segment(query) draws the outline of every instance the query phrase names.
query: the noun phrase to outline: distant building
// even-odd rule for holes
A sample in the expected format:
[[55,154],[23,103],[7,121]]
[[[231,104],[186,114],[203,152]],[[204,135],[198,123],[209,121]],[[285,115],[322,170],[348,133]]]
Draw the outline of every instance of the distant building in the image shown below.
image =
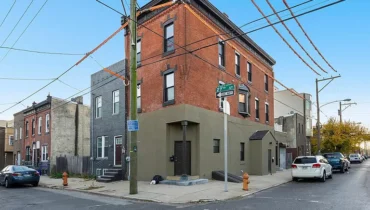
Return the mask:
[[13,164],[13,152],[14,134],[13,121],[2,121],[0,127],[0,165],[1,171],[6,165],[10,165]]

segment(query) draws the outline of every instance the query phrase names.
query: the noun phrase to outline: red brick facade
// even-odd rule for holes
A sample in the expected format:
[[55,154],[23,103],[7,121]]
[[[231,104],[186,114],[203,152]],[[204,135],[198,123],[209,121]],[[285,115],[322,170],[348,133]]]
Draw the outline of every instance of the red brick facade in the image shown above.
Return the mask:
[[[215,90],[220,81],[235,84],[236,90],[235,95],[227,98],[230,104],[231,110],[231,115],[235,117],[249,119],[255,122],[255,98],[259,98],[259,121],[266,124],[265,113],[265,102],[269,104],[269,125],[273,126],[274,107],[273,86],[274,88],[273,80],[269,77],[273,77],[272,67],[264,62],[259,58],[241,45],[238,41],[232,40],[225,43],[225,69],[219,68],[218,53],[218,45],[214,45],[210,47],[194,52],[194,54],[209,62],[208,63],[190,54],[172,57],[179,54],[183,54],[186,51],[180,47],[207,37],[214,36],[213,37],[191,45],[187,47],[187,50],[194,50],[200,47],[219,42],[220,36],[214,35],[226,33],[214,23],[195,8],[189,5],[181,4],[175,4],[159,14],[153,17],[144,23],[145,27],[139,25],[137,35],[141,40],[141,67],[138,68],[138,80],[142,81],[141,86],[141,96],[142,112],[145,113],[167,108],[163,104],[163,96],[164,78],[160,73],[170,68],[175,68],[175,101],[174,105],[183,104],[187,104],[214,111],[219,113],[219,100],[215,96]],[[174,25],[174,39],[176,51],[172,54],[166,56],[162,56],[164,43],[163,37],[161,37],[146,28],[148,28],[163,36],[164,32],[163,24],[169,21],[173,21]],[[251,95],[249,99],[250,107],[250,116],[246,117],[239,114],[238,107],[238,86],[243,83],[250,89]],[[235,71],[235,52],[240,53],[240,77],[236,76]],[[247,62],[252,63],[252,83],[247,82]],[[265,72],[269,75],[268,84],[269,89],[266,93],[264,85],[264,78]],[[125,43],[126,49],[126,54],[129,61],[129,35],[126,35]],[[200,18],[185,7],[190,7]],[[162,59],[163,61],[155,62]],[[224,38],[228,36],[223,35]]]

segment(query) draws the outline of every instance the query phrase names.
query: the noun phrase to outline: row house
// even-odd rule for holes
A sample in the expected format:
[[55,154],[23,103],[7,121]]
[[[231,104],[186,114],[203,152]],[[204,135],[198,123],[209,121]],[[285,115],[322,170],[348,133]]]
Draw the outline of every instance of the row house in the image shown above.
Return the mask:
[[[240,176],[240,170],[257,175],[263,175],[275,172],[278,147],[278,140],[273,133],[274,117],[273,65],[276,61],[239,29],[230,19],[207,0],[189,1],[179,1],[170,6],[154,11],[145,9],[171,1],[165,0],[152,0],[140,9],[147,11],[138,16],[137,47],[138,82],[137,89],[137,99],[128,98],[130,87],[126,88],[125,83],[102,70],[91,76],[91,86],[95,87],[91,94],[92,111],[91,116],[91,157],[94,161],[93,174],[101,175],[115,168],[121,168],[127,179],[129,169],[125,160],[130,152],[127,148],[126,133],[126,123],[129,100],[137,100],[139,125],[137,150],[138,154],[138,180],[150,180],[154,175],[175,176],[185,174],[208,178],[212,178],[212,171],[224,170],[223,99],[216,99],[216,88],[221,84],[230,83],[235,85],[235,95],[226,98],[230,105],[230,115],[228,119],[228,148],[229,172]],[[128,65],[123,60],[107,68],[124,76]],[[129,29],[125,28],[125,55],[130,55],[129,51],[131,43]],[[206,45],[212,45],[193,53],[198,56],[187,54],[180,46],[186,46],[188,51],[194,50]],[[238,38],[229,40],[231,32]]]
[[56,157],[61,155],[84,156],[90,156],[90,151],[89,132],[90,128],[89,123],[89,114],[90,110],[87,106],[82,104],[82,99],[77,102],[71,102],[56,98],[49,95],[46,100],[38,103],[34,102],[31,106],[14,115],[15,126],[14,127],[15,133],[13,154],[15,158],[15,164],[22,165],[31,165],[45,171],[50,171],[56,164]]
[[14,134],[13,121],[6,121],[2,120],[4,121],[0,121],[0,167],[1,169],[8,165],[12,164],[13,162],[13,154]]

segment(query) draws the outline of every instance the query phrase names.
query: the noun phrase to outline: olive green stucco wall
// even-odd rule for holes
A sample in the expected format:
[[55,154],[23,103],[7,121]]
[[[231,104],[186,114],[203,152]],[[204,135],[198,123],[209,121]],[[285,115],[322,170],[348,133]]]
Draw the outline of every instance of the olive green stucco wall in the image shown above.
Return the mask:
[[[164,177],[174,175],[174,163],[169,160],[170,156],[174,155],[174,141],[182,141],[182,130],[181,121],[188,121],[187,132],[187,140],[191,142],[191,175],[198,175],[203,178],[211,179],[211,172],[217,170],[223,170],[224,166],[224,153],[223,114],[188,105],[177,105],[156,111],[139,115],[140,129],[138,133],[138,157],[139,169],[138,167],[139,180],[149,180],[155,175],[160,175]],[[272,130],[272,127],[245,119],[241,119],[228,116],[228,158],[229,172],[237,175],[241,175],[241,170],[255,175],[267,174],[267,150],[269,147],[272,151],[272,157],[275,157],[275,141],[269,132],[262,141],[257,141],[261,144],[259,149],[250,148],[253,141],[249,141],[249,137],[258,130]],[[213,139],[220,139],[220,153],[213,153]],[[240,143],[245,142],[245,161],[240,161]],[[275,163],[272,163],[272,171],[275,172]],[[268,143],[272,141],[272,146]]]

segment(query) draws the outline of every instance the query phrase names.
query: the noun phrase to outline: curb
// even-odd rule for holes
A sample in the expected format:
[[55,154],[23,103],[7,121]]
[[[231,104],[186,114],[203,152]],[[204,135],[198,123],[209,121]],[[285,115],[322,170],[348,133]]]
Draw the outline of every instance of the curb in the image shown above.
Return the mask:
[[280,186],[284,184],[292,182],[292,180],[287,181],[282,183],[277,184],[267,187],[261,189],[257,191],[251,193],[247,193],[243,195],[237,197],[245,197],[250,196],[263,191],[273,188]]

